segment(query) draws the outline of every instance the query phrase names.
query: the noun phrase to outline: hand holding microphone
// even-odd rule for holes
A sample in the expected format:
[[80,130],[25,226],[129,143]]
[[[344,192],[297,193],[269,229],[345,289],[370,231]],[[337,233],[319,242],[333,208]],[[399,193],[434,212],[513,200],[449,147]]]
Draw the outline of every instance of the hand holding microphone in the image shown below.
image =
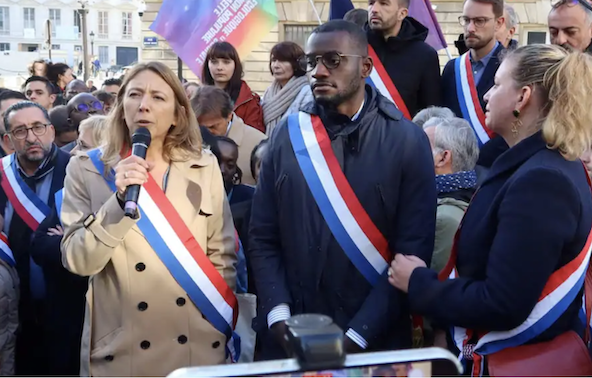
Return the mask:
[[115,184],[118,190],[118,196],[124,199],[124,207],[125,215],[129,217],[134,217],[136,211],[140,188],[148,179],[148,172],[152,169],[152,165],[145,160],[147,150],[150,144],[151,140],[150,132],[145,128],[140,128],[132,135],[132,155],[119,162],[115,168]]

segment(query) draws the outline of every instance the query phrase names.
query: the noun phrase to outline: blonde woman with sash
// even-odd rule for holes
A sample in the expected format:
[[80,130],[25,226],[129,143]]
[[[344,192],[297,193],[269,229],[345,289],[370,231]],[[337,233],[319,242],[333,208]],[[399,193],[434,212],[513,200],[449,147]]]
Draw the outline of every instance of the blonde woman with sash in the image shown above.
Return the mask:
[[[233,291],[236,280],[233,224],[218,163],[212,154],[202,149],[199,127],[183,88],[171,70],[158,61],[137,65],[127,74],[115,107],[108,120],[108,133],[103,147],[73,157],[68,167],[61,217],[65,230],[62,246],[64,266],[73,273],[90,277],[81,354],[81,374],[85,376],[165,376],[178,368],[196,365],[221,364],[238,357],[237,338],[232,334],[238,309]],[[132,134],[143,126],[152,134],[146,160],[128,154]],[[123,194],[129,185],[142,185],[138,206],[139,210],[133,218],[123,215]]]
[[487,126],[506,141],[510,148],[495,161],[487,177],[471,201],[456,236],[451,258],[439,281],[437,272],[427,269],[424,263],[411,256],[396,255],[389,271],[391,284],[408,294],[412,311],[430,318],[435,323],[452,330],[451,338],[468,372],[474,375],[511,376],[563,376],[592,374],[590,357],[582,341],[585,322],[581,321],[583,287],[589,264],[592,239],[592,197],[588,175],[579,157],[592,143],[592,91],[592,56],[580,53],[569,53],[561,47],[548,45],[528,45],[517,49],[505,58],[495,76],[495,84],[485,96]]

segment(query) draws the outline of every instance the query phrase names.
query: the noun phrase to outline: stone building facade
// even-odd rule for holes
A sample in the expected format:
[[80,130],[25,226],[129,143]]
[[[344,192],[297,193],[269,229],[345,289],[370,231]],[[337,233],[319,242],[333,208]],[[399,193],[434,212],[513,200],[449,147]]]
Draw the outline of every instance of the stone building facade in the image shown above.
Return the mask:
[[[254,91],[261,93],[268,87],[271,81],[271,76],[269,72],[269,52],[276,42],[288,40],[303,44],[310,32],[318,24],[317,13],[323,21],[328,20],[329,10],[329,0],[314,0],[316,14],[309,0],[276,0],[279,22],[277,26],[265,37],[251,54],[243,58],[245,73],[245,79]],[[539,43],[548,41],[548,32],[546,24],[548,11],[551,9],[550,0],[524,0],[518,1],[508,0],[515,9],[520,19],[520,25],[516,38],[521,44],[532,43]],[[458,56],[454,43],[462,31],[462,27],[458,23],[458,18],[462,13],[463,0],[431,0],[441,27],[449,46],[449,51],[453,57]],[[173,69],[177,70],[177,56],[159,36],[158,46],[145,46],[142,52],[142,60],[160,60],[166,62]],[[149,28],[161,5],[162,0],[146,0],[147,9],[142,18],[142,32],[144,37],[152,37],[156,35]],[[184,66],[183,75],[189,80],[193,80],[196,76]],[[448,58],[445,50],[440,50],[440,61],[442,66],[447,62]],[[367,1],[354,1],[354,5],[360,8],[367,7]]]

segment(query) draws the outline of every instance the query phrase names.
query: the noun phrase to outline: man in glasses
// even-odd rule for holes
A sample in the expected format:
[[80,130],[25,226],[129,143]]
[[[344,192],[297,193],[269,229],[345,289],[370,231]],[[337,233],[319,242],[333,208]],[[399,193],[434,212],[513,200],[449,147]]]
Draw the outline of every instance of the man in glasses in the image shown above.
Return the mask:
[[[440,79],[440,66],[437,52],[429,45],[425,41],[428,35],[428,29],[423,25],[408,15],[408,11],[410,0],[368,0],[368,21],[367,36],[371,48],[370,53],[375,63],[375,72],[371,77],[372,83],[378,88],[390,93],[381,93],[390,98],[409,120],[419,111],[430,106],[441,106]],[[379,64],[385,68],[379,70]]]
[[78,129],[81,122],[93,115],[104,115],[103,105],[96,97],[89,93],[80,93],[70,100],[67,105],[68,113],[68,120],[71,130],[76,132],[68,134],[73,138],[71,141],[67,141],[62,138],[61,142],[68,143],[62,147],[63,150],[69,152],[76,146],[76,140],[78,136]]
[[448,62],[445,67],[442,76],[442,86],[444,105],[450,109],[458,116],[467,120],[475,132],[480,146],[480,154],[477,170],[479,175],[489,168],[495,159],[509,147],[501,137],[496,136],[486,127],[484,114],[485,104],[483,97],[494,84],[494,76],[500,64],[499,55],[504,49],[503,44],[497,41],[496,34],[504,24],[504,0],[465,0],[463,7],[463,14],[459,18],[459,23],[464,29],[464,40],[469,51],[457,58]]
[[34,102],[24,101],[10,106],[3,115],[7,133],[3,138],[14,146],[15,153],[2,159],[0,201],[4,223],[3,231],[8,237],[8,243],[13,253],[20,282],[20,298],[19,313],[20,331],[17,337],[16,375],[47,375],[47,348],[51,341],[44,338],[45,327],[49,326],[44,319],[46,291],[42,269],[31,259],[29,246],[33,234],[54,203],[54,194],[62,188],[69,154],[59,150],[54,144],[54,130],[46,109]]
[[585,0],[554,0],[552,3],[552,8],[548,16],[548,24],[551,43],[580,51],[592,52],[592,5]]
[[406,119],[393,103],[365,82],[373,68],[373,61],[368,55],[367,36],[356,24],[341,20],[334,20],[316,28],[308,40],[304,61],[315,100],[281,123],[273,134],[268,153],[263,158],[258,185],[253,201],[250,234],[249,256],[260,305],[254,327],[261,334],[263,359],[282,358],[286,327],[284,322],[291,314],[318,313],[328,315],[346,332],[345,347],[348,353],[357,351],[404,348],[411,346],[409,311],[402,294],[388,285],[385,270],[394,253],[416,255],[429,265],[434,245],[436,195],[433,162],[429,142],[422,130]]
[[23,93],[11,90],[4,90],[0,95],[0,158],[10,154],[14,152],[14,148],[9,140],[5,140],[4,135],[6,135],[6,128],[4,124],[4,115],[7,109],[11,106],[19,102],[26,101],[27,99]]

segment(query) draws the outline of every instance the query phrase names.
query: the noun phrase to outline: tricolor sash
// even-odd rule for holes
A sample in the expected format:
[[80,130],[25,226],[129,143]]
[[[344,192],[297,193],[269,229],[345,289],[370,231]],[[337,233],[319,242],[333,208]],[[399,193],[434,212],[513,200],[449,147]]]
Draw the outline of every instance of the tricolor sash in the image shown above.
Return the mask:
[[[589,267],[592,250],[592,231],[591,229],[584,246],[576,258],[553,273],[548,280],[541,294],[537,303],[526,320],[516,328],[506,331],[484,332],[478,332],[460,327],[451,327],[451,336],[460,352],[461,362],[466,356],[467,347],[472,338],[477,335],[477,343],[467,350],[472,350],[473,364],[473,376],[482,376],[484,369],[484,356],[498,352],[504,349],[523,345],[541,334],[557,321],[578,296],[584,284]],[[446,266],[439,274],[440,280],[453,279],[459,277],[456,267],[457,249],[457,243],[462,224],[462,220],[455,236],[450,258]],[[589,185],[591,185],[590,179],[586,173]]]
[[[211,324],[227,337],[226,350],[233,362],[237,362],[240,354],[240,338],[234,331],[238,315],[238,303],[235,295],[211,262],[189,229],[165,194],[150,174],[148,180],[142,187],[138,202],[139,209],[141,216],[137,224],[139,228],[155,252],[181,287],[185,290],[188,296]],[[88,153],[98,172],[102,174],[105,168],[101,158],[102,153],[98,148]],[[117,190],[114,181],[103,176],[112,192]]]
[[8,239],[7,237],[4,233],[0,233],[0,259],[4,261],[12,267],[15,267],[16,263],[12,252],[8,244]]
[[391,259],[387,241],[372,221],[362,206],[344,174],[331,147],[330,139],[320,118],[303,112],[288,116],[288,124],[290,140],[298,163],[310,190],[328,226],[335,238],[350,260],[371,285],[375,285],[387,269]]
[[486,126],[485,119],[485,114],[481,106],[472,70],[470,59],[470,52],[467,52],[455,60],[455,67],[456,89],[459,104],[464,119],[470,123],[476,135],[480,147],[489,141],[495,134]]
[[63,200],[63,188],[61,189],[55,193],[55,204],[57,215],[61,223],[61,211]]
[[34,231],[50,212],[50,209],[24,181],[17,170],[14,153],[1,159],[0,164],[0,184],[6,195],[9,201],[12,205],[16,214]]
[[375,88],[384,96],[391,100],[407,119],[411,120],[412,118],[400,94],[376,53],[374,49],[369,44],[369,55],[372,59],[374,63],[374,68],[371,72],[369,78],[367,79],[367,83]]

